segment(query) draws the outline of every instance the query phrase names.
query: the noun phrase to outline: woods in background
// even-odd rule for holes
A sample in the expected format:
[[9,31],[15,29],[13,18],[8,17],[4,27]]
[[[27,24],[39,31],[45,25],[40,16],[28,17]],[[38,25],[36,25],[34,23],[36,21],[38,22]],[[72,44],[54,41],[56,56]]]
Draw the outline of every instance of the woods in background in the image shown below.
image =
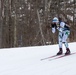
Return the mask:
[[63,19],[65,21],[69,23],[71,30],[71,34],[68,40],[69,42],[73,42],[76,41],[76,1],[74,0],[0,0],[0,48],[5,48],[16,47],[33,46],[43,45],[50,44],[57,44],[57,36],[58,38],[57,34],[59,33],[52,34],[51,29],[50,27],[50,29],[46,28],[46,26],[51,25],[51,21],[53,17],[57,16],[61,16]]

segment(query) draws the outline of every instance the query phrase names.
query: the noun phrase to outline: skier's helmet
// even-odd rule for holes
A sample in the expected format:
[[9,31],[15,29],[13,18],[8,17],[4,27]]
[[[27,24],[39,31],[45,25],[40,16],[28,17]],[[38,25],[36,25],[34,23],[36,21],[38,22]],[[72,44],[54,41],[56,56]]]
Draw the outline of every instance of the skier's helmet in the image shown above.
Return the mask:
[[52,21],[54,23],[58,23],[59,21],[57,17],[54,17]]

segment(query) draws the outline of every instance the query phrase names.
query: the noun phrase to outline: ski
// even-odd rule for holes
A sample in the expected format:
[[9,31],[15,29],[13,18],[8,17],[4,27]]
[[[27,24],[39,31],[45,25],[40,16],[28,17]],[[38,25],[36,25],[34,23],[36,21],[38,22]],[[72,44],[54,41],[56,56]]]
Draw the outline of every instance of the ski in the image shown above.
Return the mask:
[[41,59],[41,61],[44,60],[52,58],[59,56],[61,55],[54,55],[52,56]]
[[50,59],[50,61],[53,60],[57,59],[68,56],[75,54],[76,54],[76,52],[72,53],[68,55],[63,54],[61,55],[55,55],[48,57],[41,59],[41,61],[44,60]]
[[65,55],[65,54],[52,59],[50,59],[50,61],[62,58],[68,56],[76,54],[76,52],[72,53],[68,55]]

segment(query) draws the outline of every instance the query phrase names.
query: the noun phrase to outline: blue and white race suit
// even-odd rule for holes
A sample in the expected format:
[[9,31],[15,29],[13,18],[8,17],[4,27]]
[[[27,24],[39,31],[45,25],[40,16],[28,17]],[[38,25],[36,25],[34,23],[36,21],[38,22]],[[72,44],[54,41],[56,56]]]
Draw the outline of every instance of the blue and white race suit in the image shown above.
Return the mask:
[[68,48],[68,44],[67,40],[70,33],[70,29],[69,28],[64,22],[60,22],[60,24],[59,28],[57,28],[59,32],[58,39],[59,44],[59,48],[62,48],[62,44],[64,43],[65,47]]

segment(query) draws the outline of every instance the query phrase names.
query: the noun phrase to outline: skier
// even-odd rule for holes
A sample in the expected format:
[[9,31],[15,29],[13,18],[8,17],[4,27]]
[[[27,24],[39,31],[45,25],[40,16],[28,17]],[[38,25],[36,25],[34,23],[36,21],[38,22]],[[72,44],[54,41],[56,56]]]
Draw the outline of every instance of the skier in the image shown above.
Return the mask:
[[56,32],[56,28],[59,32],[58,38],[59,48],[59,53],[58,51],[57,55],[61,55],[63,52],[62,45],[64,42],[65,48],[66,46],[66,51],[65,55],[67,55],[71,53],[69,48],[68,45],[67,39],[70,33],[70,30],[68,25],[64,22],[63,22],[61,18],[54,17],[52,21],[52,25],[51,23],[52,27],[52,32],[55,33]]

